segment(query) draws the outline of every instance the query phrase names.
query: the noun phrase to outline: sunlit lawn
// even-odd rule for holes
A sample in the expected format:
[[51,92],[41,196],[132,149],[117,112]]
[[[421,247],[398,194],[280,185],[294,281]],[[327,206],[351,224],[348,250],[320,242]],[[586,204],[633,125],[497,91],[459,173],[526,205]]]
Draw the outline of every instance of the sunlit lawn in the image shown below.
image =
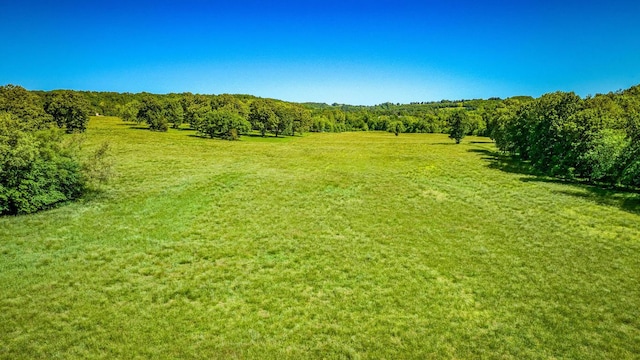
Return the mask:
[[640,208],[638,195],[540,179],[492,156],[495,147],[488,139],[470,137],[457,146],[446,135],[369,133],[316,134],[284,139],[245,138],[236,142],[198,138],[184,129],[161,134],[134,128],[114,118],[92,118],[86,138],[90,148],[106,140],[112,145],[117,175],[102,191],[81,201],[35,215],[0,218],[0,358],[364,358],[535,358],[618,359],[640,357]]

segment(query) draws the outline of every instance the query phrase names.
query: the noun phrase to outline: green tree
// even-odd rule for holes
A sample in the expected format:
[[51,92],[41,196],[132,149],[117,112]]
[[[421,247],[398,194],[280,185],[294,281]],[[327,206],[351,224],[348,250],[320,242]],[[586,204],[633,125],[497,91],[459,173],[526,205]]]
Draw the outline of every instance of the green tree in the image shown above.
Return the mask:
[[197,132],[202,135],[211,137],[219,137],[230,140],[235,140],[239,138],[241,134],[246,133],[251,130],[251,125],[248,121],[238,114],[228,110],[222,109],[224,110],[212,110],[205,115],[202,122],[200,122]]
[[587,163],[589,167],[589,172],[585,174],[591,180],[615,184],[620,176],[618,164],[619,165],[625,152],[629,146],[629,140],[624,132],[611,129],[604,129],[596,135],[589,147],[591,148],[581,155],[581,160]]
[[468,130],[468,119],[467,115],[465,111],[458,110],[451,113],[448,119],[449,127],[449,138],[450,138],[456,141],[456,144],[459,144],[464,137],[465,137]]
[[326,116],[322,115],[317,115],[312,118],[312,122],[310,127],[310,131],[315,132],[332,132],[333,130],[334,123],[327,118]]
[[212,110],[210,100],[206,96],[200,95],[194,95],[190,93],[183,93],[181,99],[181,104],[183,108],[184,122],[188,123],[191,129],[196,129],[204,118],[207,113]]
[[276,116],[276,121],[272,123],[271,132],[272,130],[277,138],[279,134],[289,134],[293,133],[293,127],[296,116],[295,109],[293,105],[281,102],[275,104],[274,108],[274,112]]
[[253,129],[259,131],[263,137],[265,136],[267,131],[271,131],[275,126],[278,120],[277,116],[272,107],[267,101],[262,99],[258,99],[251,103],[250,108],[249,116],[249,120],[251,124]]
[[0,112],[6,112],[12,114],[22,122],[28,123],[30,128],[43,129],[49,127],[53,124],[53,118],[44,109],[44,103],[41,97],[33,93],[28,91],[22,87],[13,85],[7,85],[5,86],[0,86]]
[[168,131],[168,123],[164,115],[163,107],[155,98],[148,96],[143,99],[140,105],[137,116],[138,121],[147,123],[152,131]]
[[311,125],[312,119],[310,111],[300,106],[294,106],[292,110],[293,114],[293,121],[291,127],[291,132],[293,136],[297,132],[302,135],[303,132],[308,131]]
[[225,109],[229,111],[237,114],[247,119],[249,115],[249,108],[244,102],[232,95],[226,94],[222,94],[214,97],[211,101],[211,109],[216,110]]
[[397,121],[393,121],[388,124],[388,131],[393,133],[397,136],[401,133],[405,131],[405,127],[402,121],[396,120]]
[[179,128],[184,121],[184,114],[182,106],[179,101],[180,100],[175,99],[171,99],[166,102],[164,108],[164,112],[168,122],[171,123],[173,128]]
[[116,113],[118,117],[120,117],[123,121],[128,122],[134,122],[138,121],[137,115],[139,110],[140,102],[134,100],[122,105],[119,104],[115,106]]
[[58,127],[65,129],[67,133],[84,132],[86,128],[89,118],[89,111],[90,105],[83,95],[70,91],[57,91],[47,95],[45,103],[45,111],[52,116]]
[[54,128],[44,129],[32,128],[28,122],[20,121],[13,115],[5,112],[0,114],[0,214],[21,214],[30,213],[51,207],[58,203],[77,198],[84,192],[85,185],[75,148],[64,142],[62,131]]

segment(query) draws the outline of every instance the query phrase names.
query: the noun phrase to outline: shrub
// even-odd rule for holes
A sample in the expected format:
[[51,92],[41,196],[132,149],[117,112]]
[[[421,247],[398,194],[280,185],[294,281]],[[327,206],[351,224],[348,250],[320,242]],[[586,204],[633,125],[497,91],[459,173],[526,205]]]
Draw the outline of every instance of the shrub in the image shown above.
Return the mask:
[[0,114],[0,214],[17,214],[32,213],[39,210],[49,208],[58,203],[77,198],[82,194],[85,188],[80,164],[71,146],[66,146],[62,140],[63,134],[59,129],[35,129],[30,128],[9,113]]

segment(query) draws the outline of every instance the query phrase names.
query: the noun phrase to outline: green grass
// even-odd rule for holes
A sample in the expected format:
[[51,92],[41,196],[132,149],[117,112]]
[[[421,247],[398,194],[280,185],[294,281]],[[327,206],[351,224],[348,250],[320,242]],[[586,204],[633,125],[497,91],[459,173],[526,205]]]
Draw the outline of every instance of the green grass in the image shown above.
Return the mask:
[[157,133],[131,128],[114,118],[92,118],[87,134],[89,147],[111,141],[118,176],[100,192],[84,200],[34,215],[0,218],[0,358],[261,358],[534,358],[619,359],[640,357],[640,208],[638,195],[569,184],[529,175],[522,167],[493,155],[494,146],[483,138],[466,138],[457,146],[445,135],[373,133],[316,134],[286,139],[245,138],[237,142],[202,139],[183,129]]

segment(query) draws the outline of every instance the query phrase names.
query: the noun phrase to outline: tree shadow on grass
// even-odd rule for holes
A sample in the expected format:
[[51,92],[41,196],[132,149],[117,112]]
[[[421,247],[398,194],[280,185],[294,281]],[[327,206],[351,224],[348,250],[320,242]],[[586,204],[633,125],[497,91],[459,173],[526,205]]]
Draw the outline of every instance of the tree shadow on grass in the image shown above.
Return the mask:
[[216,135],[212,137],[194,134],[188,134],[187,137],[200,139],[207,140],[221,140],[230,141],[229,139],[218,135]]
[[149,128],[146,124],[142,123],[122,122],[123,123],[118,123],[115,125],[120,126],[125,126],[129,128],[130,129],[143,130],[149,130]]
[[589,200],[601,205],[616,207],[634,214],[640,215],[640,196],[636,193],[630,190],[612,189],[606,189],[595,186],[584,185],[578,184],[576,189],[559,190],[554,192],[559,194],[568,195]]
[[567,186],[559,190],[552,190],[555,194],[568,195],[585,199],[596,203],[602,205],[615,207],[634,214],[640,214],[640,195],[636,190],[624,188],[606,187],[590,184],[584,181],[555,178],[547,176],[533,168],[529,163],[498,152],[484,149],[470,149],[469,152],[477,153],[482,155],[482,159],[488,162],[487,167],[514,174],[528,175],[519,179],[523,182],[532,182],[562,184]]
[[495,169],[510,173],[534,176],[543,178],[544,174],[536,170],[527,162],[513,158],[513,157],[503,154],[497,151],[493,151],[485,149],[468,149],[469,152],[477,153],[482,155],[482,160],[488,161],[488,168]]
[[285,135],[279,134],[277,138],[274,134],[267,134],[264,136],[263,136],[260,134],[251,133],[249,134],[244,134],[241,136],[245,136],[251,138],[263,138],[278,139],[282,139],[290,137],[299,137],[301,136],[295,135]]

